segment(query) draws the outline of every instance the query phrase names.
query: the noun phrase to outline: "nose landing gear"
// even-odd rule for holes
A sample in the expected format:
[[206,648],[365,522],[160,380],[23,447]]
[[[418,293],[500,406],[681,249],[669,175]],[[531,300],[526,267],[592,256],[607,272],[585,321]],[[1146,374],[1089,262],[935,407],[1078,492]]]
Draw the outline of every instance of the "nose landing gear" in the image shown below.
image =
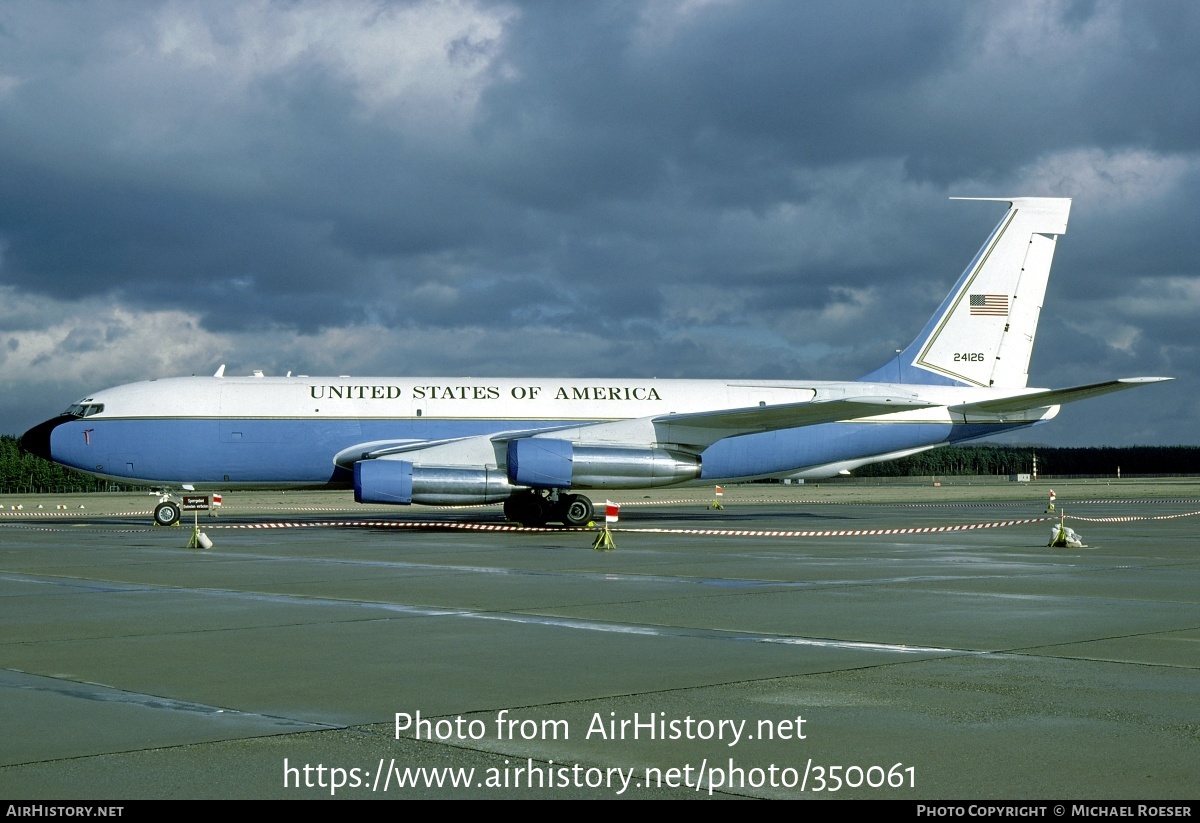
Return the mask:
[[181,508],[179,504],[174,501],[168,499],[161,502],[155,507],[153,515],[155,525],[164,526],[171,526],[175,525],[179,522],[181,514]]

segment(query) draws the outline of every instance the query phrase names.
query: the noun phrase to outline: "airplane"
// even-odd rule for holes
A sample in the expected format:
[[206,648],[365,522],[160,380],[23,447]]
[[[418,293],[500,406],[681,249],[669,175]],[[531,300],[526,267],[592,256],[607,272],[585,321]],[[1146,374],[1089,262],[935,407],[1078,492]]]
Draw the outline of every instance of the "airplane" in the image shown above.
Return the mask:
[[[223,365],[213,376],[148,380],[95,392],[22,435],[21,446],[28,452],[99,477],[122,483],[201,490],[352,487],[359,503],[451,505],[502,503],[506,519],[530,526],[584,526],[593,519],[593,503],[582,491],[834,476],[864,465],[1047,422],[1066,403],[1161,381],[1166,377],[1128,378],[1062,389],[1027,388],[1028,368],[1057,238],[1067,231],[1070,198],[964,198],[1008,203],[1008,210],[919,335],[887,363],[855,381],[529,378],[432,378],[267,376],[225,377]],[[181,506],[166,495],[154,512],[156,524],[177,523]]]

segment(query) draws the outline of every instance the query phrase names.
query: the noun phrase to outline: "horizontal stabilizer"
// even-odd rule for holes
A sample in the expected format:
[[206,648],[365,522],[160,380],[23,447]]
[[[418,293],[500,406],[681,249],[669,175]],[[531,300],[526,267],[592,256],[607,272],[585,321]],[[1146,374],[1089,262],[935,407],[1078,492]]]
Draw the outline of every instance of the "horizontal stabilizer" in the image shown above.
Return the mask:
[[949,407],[951,412],[969,414],[1006,414],[1050,407],[1150,384],[1162,382],[1174,379],[1167,377],[1140,377],[1127,378],[1070,388],[1040,391],[1012,397],[958,405]]

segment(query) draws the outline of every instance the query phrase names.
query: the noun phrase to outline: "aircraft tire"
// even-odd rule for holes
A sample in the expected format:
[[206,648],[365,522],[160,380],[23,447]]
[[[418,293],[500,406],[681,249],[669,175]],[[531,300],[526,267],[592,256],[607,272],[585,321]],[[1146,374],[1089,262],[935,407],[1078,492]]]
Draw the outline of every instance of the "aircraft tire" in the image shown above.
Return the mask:
[[588,497],[578,494],[571,494],[564,497],[560,502],[561,510],[561,521],[568,527],[577,528],[585,526],[593,520],[594,509],[592,502]]
[[533,493],[526,493],[510,497],[504,504],[504,512],[506,519],[519,523],[527,527],[543,527],[549,519],[550,512],[547,504],[540,495]]
[[180,521],[181,511],[179,505],[170,501],[165,501],[155,507],[153,517],[156,525],[167,526],[171,526],[176,524]]
[[520,511],[518,502],[516,497],[510,497],[503,502],[503,513],[506,521],[513,522],[520,522],[518,518]]

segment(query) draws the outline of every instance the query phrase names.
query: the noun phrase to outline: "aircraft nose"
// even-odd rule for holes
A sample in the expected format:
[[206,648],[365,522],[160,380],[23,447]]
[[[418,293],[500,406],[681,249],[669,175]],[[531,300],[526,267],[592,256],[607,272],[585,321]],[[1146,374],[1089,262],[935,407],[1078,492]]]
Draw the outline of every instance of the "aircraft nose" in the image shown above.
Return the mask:
[[35,426],[24,433],[21,437],[19,443],[20,449],[47,460],[52,460],[50,442],[52,432],[58,425],[76,418],[70,415],[61,415]]

